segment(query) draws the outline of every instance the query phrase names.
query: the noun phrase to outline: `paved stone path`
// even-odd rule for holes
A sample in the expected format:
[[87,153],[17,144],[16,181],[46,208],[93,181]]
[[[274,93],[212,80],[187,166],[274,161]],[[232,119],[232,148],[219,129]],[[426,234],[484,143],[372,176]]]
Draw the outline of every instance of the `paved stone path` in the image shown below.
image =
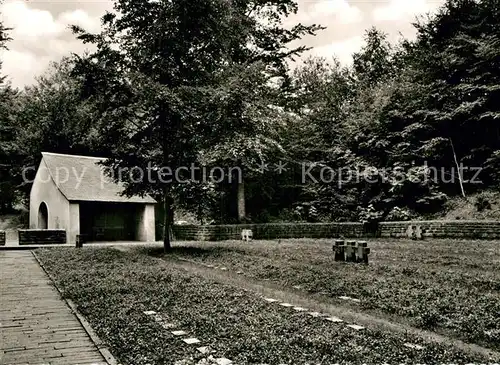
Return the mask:
[[106,365],[107,363],[78,320],[67,305],[61,298],[49,279],[30,251],[0,251],[0,365],[29,364],[51,364],[68,365],[85,364]]

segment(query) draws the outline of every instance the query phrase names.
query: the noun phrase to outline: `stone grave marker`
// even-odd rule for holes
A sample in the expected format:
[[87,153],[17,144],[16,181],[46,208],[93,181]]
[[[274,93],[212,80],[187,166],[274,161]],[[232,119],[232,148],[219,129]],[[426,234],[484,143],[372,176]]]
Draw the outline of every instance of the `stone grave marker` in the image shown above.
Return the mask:
[[180,336],[187,335],[187,332],[180,330],[176,331],[172,331],[171,333],[176,336]]
[[406,234],[407,238],[413,239],[414,231],[414,227],[413,225],[409,225],[406,231]]
[[415,227],[414,234],[414,239],[421,240],[423,237],[422,233],[422,229],[420,225],[418,225]]
[[353,324],[348,325],[346,326],[349,327],[358,331],[364,329],[365,327],[359,325]]
[[200,343],[200,339],[199,341],[197,338],[186,338],[188,339],[183,339],[183,343],[184,342],[187,344],[195,344]]
[[344,245],[344,240],[336,240],[334,245],[332,249],[334,253],[334,260],[337,261],[349,262],[362,263],[368,264],[368,256],[370,253],[370,248],[367,247],[367,241],[347,241]]
[[253,234],[252,230],[248,229],[243,229],[241,233],[243,242],[244,241],[248,241],[252,240],[253,236]]
[[359,241],[357,247],[356,258],[356,262],[360,263],[364,263],[368,264],[368,256],[370,252],[370,248],[367,247],[367,242],[365,241]]
[[345,257],[345,261],[348,262],[356,262],[356,250],[357,242],[355,241],[348,241],[346,242]]
[[331,322],[338,323],[344,322],[343,321],[343,320],[337,317],[329,317],[325,319],[329,321]]
[[333,245],[334,256],[334,260],[337,261],[344,261],[344,240],[336,240],[335,243],[334,247]]

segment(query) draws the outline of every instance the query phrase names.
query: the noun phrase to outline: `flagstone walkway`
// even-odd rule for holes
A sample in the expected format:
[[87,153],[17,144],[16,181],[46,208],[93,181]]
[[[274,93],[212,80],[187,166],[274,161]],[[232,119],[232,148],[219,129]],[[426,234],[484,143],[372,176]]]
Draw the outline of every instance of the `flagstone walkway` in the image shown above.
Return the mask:
[[75,315],[64,301],[30,251],[0,251],[0,365],[29,364],[49,364],[72,365],[83,364],[106,365],[107,363]]

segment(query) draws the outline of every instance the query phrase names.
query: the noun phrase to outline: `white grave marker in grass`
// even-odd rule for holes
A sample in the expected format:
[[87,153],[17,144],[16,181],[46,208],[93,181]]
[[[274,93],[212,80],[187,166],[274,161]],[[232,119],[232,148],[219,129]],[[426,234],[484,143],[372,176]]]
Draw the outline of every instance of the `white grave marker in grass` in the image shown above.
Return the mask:
[[338,323],[344,322],[343,321],[343,320],[337,317],[329,317],[325,319],[329,321],[331,322]]
[[424,349],[424,347],[416,344],[406,343],[404,343],[404,346],[410,348],[420,350]]
[[165,322],[160,322],[160,325],[165,329],[169,330],[176,327],[177,326],[173,323]]
[[253,234],[252,230],[248,229],[243,229],[241,233],[243,242],[244,241],[248,241],[252,240],[253,236]]
[[187,332],[180,330],[176,331],[172,331],[171,333],[176,336],[182,336],[187,334]]
[[215,359],[217,365],[230,365],[234,363],[230,360],[226,358],[219,358]]
[[339,299],[352,301],[358,303],[362,301],[359,299],[354,298],[347,296],[340,296]]
[[200,343],[200,339],[199,341],[197,338],[186,338],[188,339],[183,339],[183,343],[184,342],[187,344],[193,344]]
[[203,354],[205,354],[209,353],[210,350],[209,349],[207,346],[202,346],[204,347],[199,347],[198,346],[197,351]]
[[313,317],[319,317],[323,316],[323,314],[319,312],[309,312],[308,314]]
[[272,303],[278,301],[278,300],[270,298],[262,298],[266,301]]
[[353,329],[358,330],[358,331],[361,330],[365,329],[365,327],[353,324],[349,325],[346,326],[349,327]]

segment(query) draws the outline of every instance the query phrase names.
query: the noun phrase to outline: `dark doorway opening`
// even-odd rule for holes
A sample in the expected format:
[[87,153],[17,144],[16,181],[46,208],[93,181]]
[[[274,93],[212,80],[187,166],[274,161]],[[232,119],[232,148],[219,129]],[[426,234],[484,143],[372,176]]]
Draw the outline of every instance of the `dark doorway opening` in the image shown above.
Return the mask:
[[141,205],[129,203],[86,202],[80,202],[80,234],[84,236],[85,240],[97,242],[101,241],[132,241],[137,240],[137,234],[140,216],[140,209]]
[[47,206],[45,202],[42,202],[39,207],[38,216],[38,229],[48,229],[48,210]]

